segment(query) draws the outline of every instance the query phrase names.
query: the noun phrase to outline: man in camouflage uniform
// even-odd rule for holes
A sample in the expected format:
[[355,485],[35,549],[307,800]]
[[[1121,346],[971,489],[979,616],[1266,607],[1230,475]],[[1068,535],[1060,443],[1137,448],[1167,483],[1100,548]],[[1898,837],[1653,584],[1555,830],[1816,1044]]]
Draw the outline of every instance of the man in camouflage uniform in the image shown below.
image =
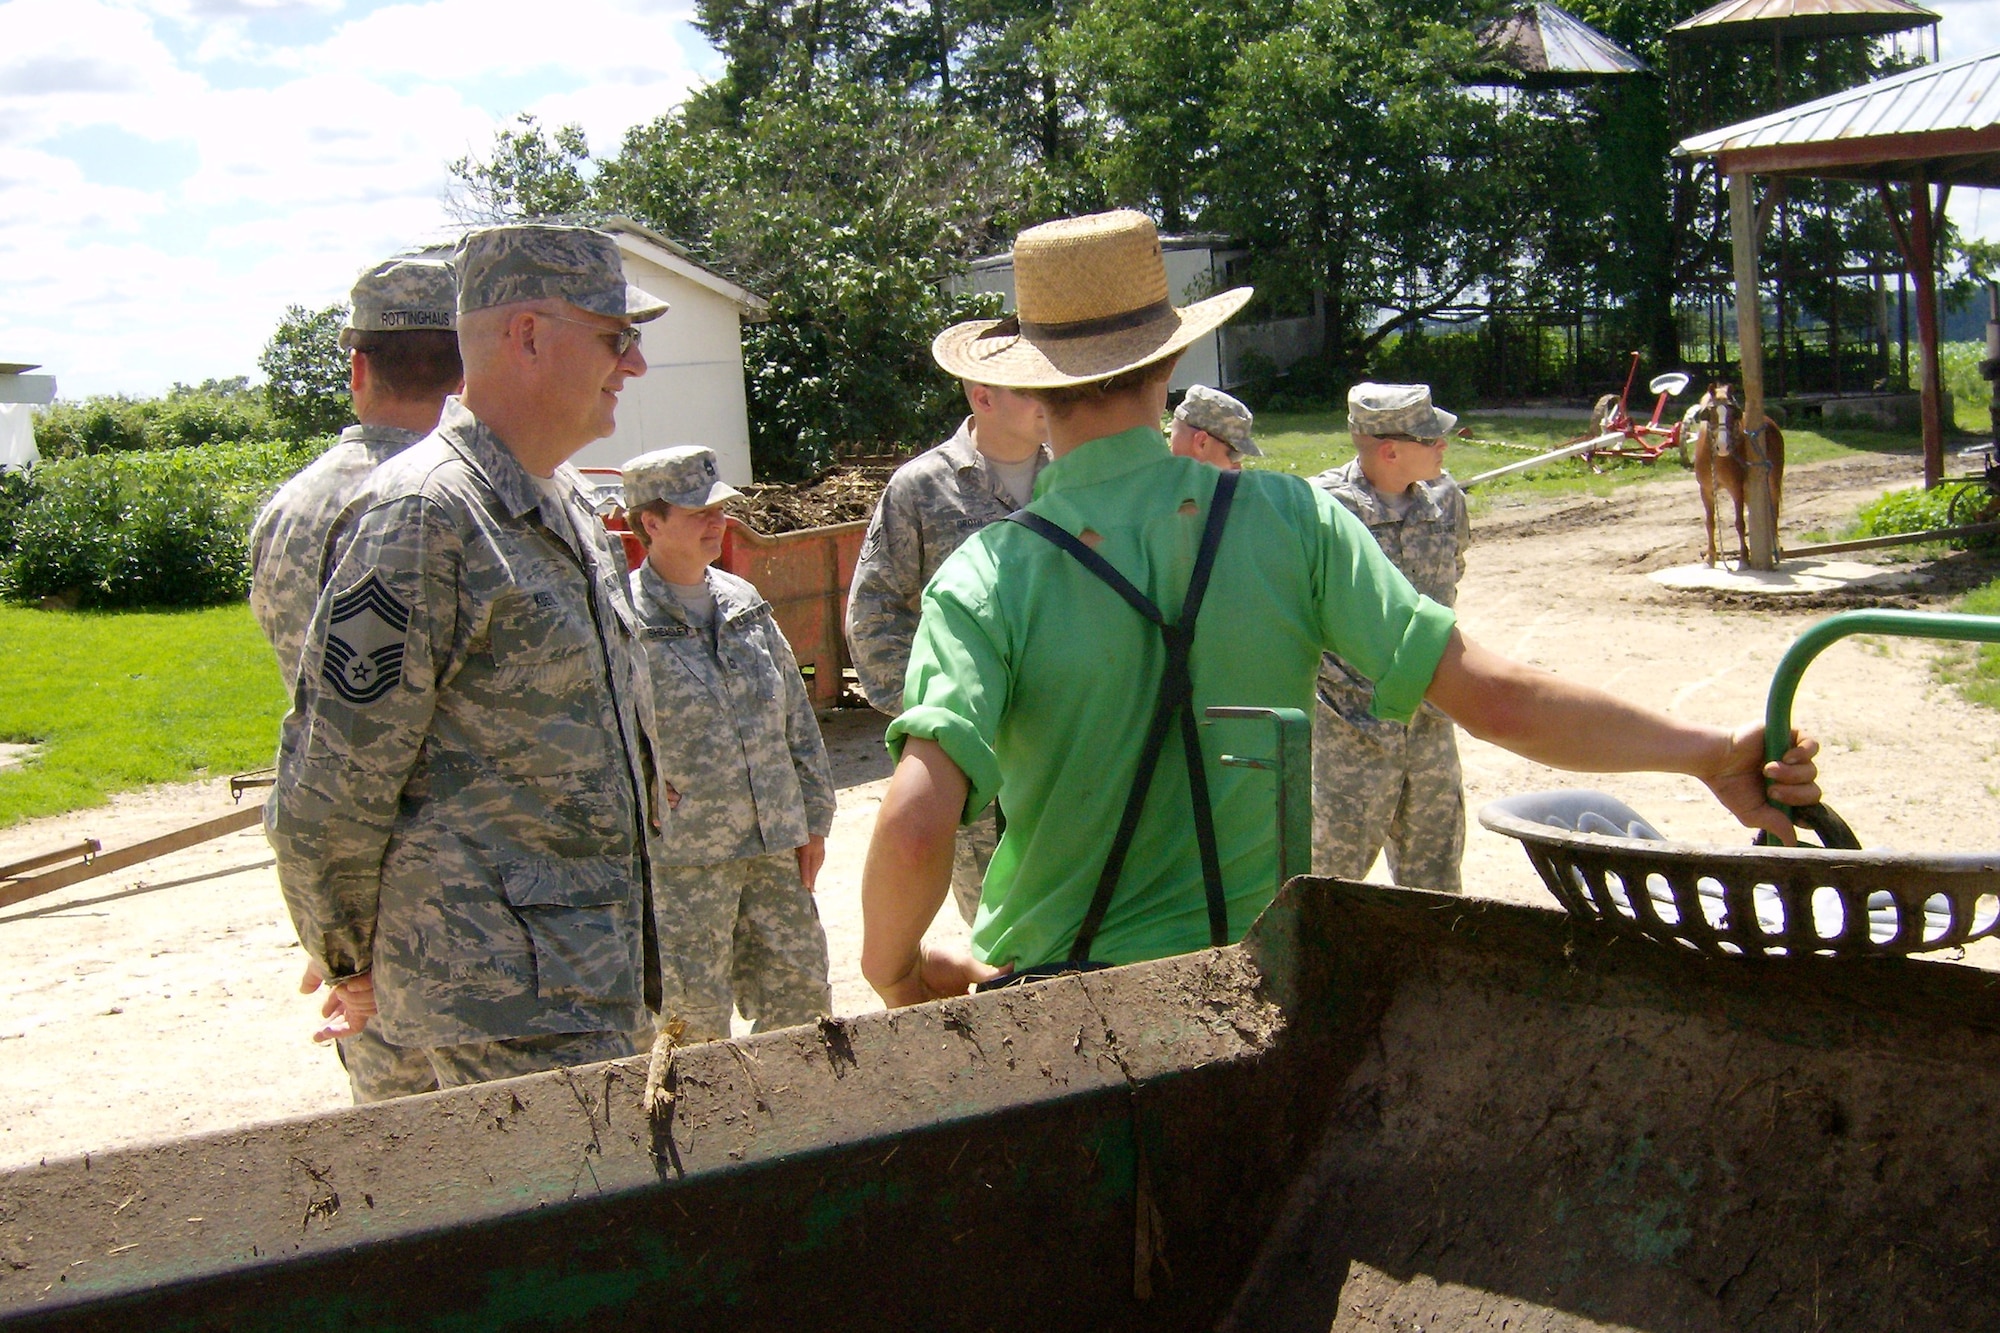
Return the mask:
[[455,279],[447,256],[406,253],[364,270],[351,291],[351,312],[338,344],[350,354],[350,385],[357,424],[344,429],[337,443],[283,486],[258,514],[250,535],[251,608],[277,655],[289,694],[296,683],[299,650],[322,588],[334,523],[370,472],[436,428],[446,397],[460,390],[463,375],[455,334]]
[[721,552],[725,502],[740,493],[722,482],[712,450],[682,446],[643,455],[624,465],[622,486],[632,528],[647,548],[647,560],[630,576],[632,595],[642,621],[657,720],[659,775],[675,821],[655,869],[655,908],[662,965],[661,1027],[680,1022],[680,1042],[728,1037],[732,1004],[761,1031],[809,1022],[831,1010],[827,944],[812,894],[835,813],[835,789],[821,731],[792,652],[767,603],[749,582],[710,566]]
[[[850,590],[845,627],[848,646],[864,695],[876,709],[893,717],[901,711],[904,678],[920,616],[922,590],[940,564],[973,533],[1029,503],[1035,479],[1050,458],[1040,404],[1018,391],[963,381],[971,413],[950,439],[896,469],[879,501],[864,540]],[[997,805],[959,831],[954,854],[953,895],[968,925],[976,915],[982,881],[998,840]]]
[[1252,437],[1252,411],[1236,398],[1208,386],[1192,385],[1174,412],[1168,438],[1171,453],[1227,470],[1240,470],[1244,456],[1263,456]]
[[[1374,686],[1335,654],[1325,654],[1318,679],[1313,758],[1314,815],[1313,871],[1358,880],[1384,848],[1396,884],[1459,893],[1465,826],[1461,772],[1453,721],[1427,701],[1407,724],[1373,716]],[[1470,536],[1465,494],[1442,468],[1445,439],[1456,425],[1456,416],[1433,407],[1428,386],[1362,383],[1349,394],[1349,426],[1358,454],[1352,461],[1310,479],[1360,518],[1383,551],[1419,592],[1447,607],[1453,606]]]
[[[357,424],[344,430],[337,444],[282,487],[258,515],[250,537],[251,607],[278,658],[289,695],[296,689],[300,648],[325,582],[327,554],[336,520],[371,472],[435,428],[447,396],[458,391],[463,379],[455,332],[455,278],[447,258],[432,255],[402,255],[363,271],[351,292],[351,313],[338,341],[350,354],[350,384]],[[339,1038],[337,1048],[357,1104],[435,1090],[436,1076],[423,1052],[390,1045],[372,1028]],[[324,980],[311,962],[300,985],[303,993],[316,992]]]
[[632,1054],[658,988],[649,887],[650,827],[659,827],[649,744],[650,694],[620,553],[599,524],[569,456],[612,431],[619,389],[646,368],[635,326],[666,307],[624,281],[615,241],[585,227],[513,226],[473,231],[457,247],[458,330],[467,383],[433,434],[375,470],[349,509],[332,572],[305,638],[291,741],[283,747],[266,817],[282,885],[303,945],[339,1000],[335,1026],[377,1026],[388,1042],[424,1051],[443,1087]]

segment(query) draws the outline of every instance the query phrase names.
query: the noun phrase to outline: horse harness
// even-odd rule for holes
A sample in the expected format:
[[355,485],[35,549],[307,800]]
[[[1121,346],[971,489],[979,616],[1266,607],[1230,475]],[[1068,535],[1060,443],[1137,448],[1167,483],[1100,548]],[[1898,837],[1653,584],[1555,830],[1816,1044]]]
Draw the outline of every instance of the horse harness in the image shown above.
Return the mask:
[[1206,896],[1211,945],[1228,944],[1227,905],[1193,698],[1191,655],[1197,620],[1240,474],[1223,470],[1218,478],[1178,620],[1171,625],[1149,598],[1079,538],[1041,516],[1020,509],[1007,517],[1066,552],[1160,631],[1166,650],[1166,660],[1152,717],[1117,830],[1091,901],[1065,962],[1028,967],[979,985],[983,991],[1066,973],[1092,970],[1111,965],[1091,960],[1090,953],[1121,876],[1170,727],[1178,717]]

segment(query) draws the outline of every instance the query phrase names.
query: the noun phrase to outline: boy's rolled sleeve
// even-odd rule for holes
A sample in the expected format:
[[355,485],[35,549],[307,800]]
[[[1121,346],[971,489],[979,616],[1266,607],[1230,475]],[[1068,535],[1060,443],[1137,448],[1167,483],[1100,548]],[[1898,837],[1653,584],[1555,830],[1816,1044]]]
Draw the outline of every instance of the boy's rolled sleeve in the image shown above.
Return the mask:
[[903,688],[904,711],[888,726],[886,740],[892,756],[900,763],[904,741],[913,736],[936,742],[967,777],[969,789],[960,823],[970,823],[998,796],[1001,778],[995,743],[999,720],[1006,704],[1010,668],[976,609],[953,595],[949,574],[964,550],[949,559],[924,594],[922,614]]
[[1376,678],[1371,714],[1387,721],[1408,722],[1420,708],[1455,624],[1455,612],[1420,594],[1384,674]]

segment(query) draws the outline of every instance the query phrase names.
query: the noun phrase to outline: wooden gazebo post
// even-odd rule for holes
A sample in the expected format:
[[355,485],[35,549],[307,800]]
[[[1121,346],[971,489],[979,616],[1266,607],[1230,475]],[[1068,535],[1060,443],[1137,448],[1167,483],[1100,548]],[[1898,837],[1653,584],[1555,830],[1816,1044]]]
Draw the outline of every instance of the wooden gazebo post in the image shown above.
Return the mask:
[[1924,485],[1929,489],[1942,481],[1942,413],[1935,238],[1943,213],[1943,197],[1934,215],[1932,211],[1932,192],[1925,172],[1920,168],[1911,183],[1911,236],[1917,293],[1921,362],[1920,406],[1924,457]]
[[1897,204],[1887,180],[1878,181],[1878,190],[1915,285],[1920,351],[1920,405],[1925,487],[1935,487],[1942,479],[1942,396],[1937,307],[1935,240],[1949,195],[1949,185],[1939,189],[1934,209],[1927,171],[1919,164],[1909,184],[1911,198],[1907,217]]
[[1764,447],[1765,411],[1757,253],[1758,248],[1757,215],[1751,198],[1751,173],[1739,169],[1729,176],[1731,228],[1742,386],[1744,395],[1744,425],[1749,451],[1745,503],[1750,568],[1767,572],[1776,568],[1775,526],[1771,488],[1771,466]]

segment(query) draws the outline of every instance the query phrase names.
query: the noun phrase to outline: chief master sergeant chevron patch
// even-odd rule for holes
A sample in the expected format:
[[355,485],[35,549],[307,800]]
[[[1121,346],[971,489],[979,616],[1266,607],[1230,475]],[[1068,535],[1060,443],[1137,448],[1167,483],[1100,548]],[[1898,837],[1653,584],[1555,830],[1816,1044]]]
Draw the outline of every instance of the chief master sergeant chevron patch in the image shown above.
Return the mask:
[[391,591],[373,570],[359,583],[338,595],[332,600],[321,675],[340,697],[350,703],[363,706],[382,697],[400,683],[411,608]]

